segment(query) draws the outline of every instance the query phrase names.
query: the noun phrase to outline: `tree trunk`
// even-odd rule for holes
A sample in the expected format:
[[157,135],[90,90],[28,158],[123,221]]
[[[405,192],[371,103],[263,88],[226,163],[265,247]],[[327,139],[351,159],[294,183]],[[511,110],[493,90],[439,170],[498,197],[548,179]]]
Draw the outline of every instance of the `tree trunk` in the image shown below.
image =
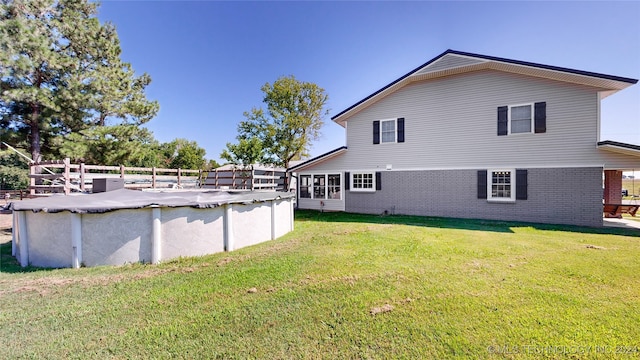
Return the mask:
[[289,172],[287,170],[289,166],[289,161],[286,161],[285,166],[284,183],[284,187],[283,191],[288,192],[289,192],[290,176]]
[[40,108],[38,104],[32,104],[31,107],[32,109],[30,127],[30,143],[32,158],[34,162],[39,163],[41,159],[40,129],[39,126]]

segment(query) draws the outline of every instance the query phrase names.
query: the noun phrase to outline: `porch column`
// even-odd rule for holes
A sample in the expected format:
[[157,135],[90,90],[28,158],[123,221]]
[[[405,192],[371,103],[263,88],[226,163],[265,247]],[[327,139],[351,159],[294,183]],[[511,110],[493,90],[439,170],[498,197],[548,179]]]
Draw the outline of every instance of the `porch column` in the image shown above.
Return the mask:
[[618,170],[604,170],[604,204],[622,204],[622,176],[623,172]]

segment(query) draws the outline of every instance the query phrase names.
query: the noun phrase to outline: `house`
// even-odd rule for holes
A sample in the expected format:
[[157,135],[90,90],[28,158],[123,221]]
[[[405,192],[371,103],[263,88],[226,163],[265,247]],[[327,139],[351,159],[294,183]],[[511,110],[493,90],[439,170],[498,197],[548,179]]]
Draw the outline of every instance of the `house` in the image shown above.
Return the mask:
[[638,82],[633,79],[463,52],[448,50],[336,115],[331,119],[346,129],[346,145],[290,168],[298,177],[298,208],[378,214],[401,214],[599,226],[603,223],[603,178],[606,203],[621,203],[622,172],[640,168],[640,146],[600,139],[600,100]]

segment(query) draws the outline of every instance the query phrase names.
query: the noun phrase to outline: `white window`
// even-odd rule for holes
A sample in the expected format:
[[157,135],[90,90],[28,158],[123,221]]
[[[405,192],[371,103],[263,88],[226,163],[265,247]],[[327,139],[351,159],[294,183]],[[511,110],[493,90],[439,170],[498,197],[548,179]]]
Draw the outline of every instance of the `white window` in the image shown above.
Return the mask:
[[390,120],[381,120],[380,123],[381,143],[396,143],[396,119]]
[[515,193],[516,189],[515,184],[515,171],[511,170],[491,170],[487,172],[489,178],[487,182],[488,186],[488,200],[499,201],[515,201]]
[[299,197],[302,198],[311,198],[310,185],[311,187],[311,175],[301,175],[300,178],[299,193]]
[[375,185],[374,180],[375,178],[373,173],[353,173],[351,176],[351,187],[350,187],[352,191],[375,191]]
[[509,106],[509,131],[511,134],[520,133],[532,133],[532,124],[533,104],[525,104],[523,105],[517,105]]
[[328,174],[327,177],[327,189],[328,199],[341,199],[341,175],[339,174]]
[[313,198],[316,199],[325,199],[326,189],[326,175],[322,174],[323,175],[313,175]]
[[299,180],[300,184],[299,189],[299,198],[318,199],[341,199],[341,174],[315,174],[313,175],[300,175]]

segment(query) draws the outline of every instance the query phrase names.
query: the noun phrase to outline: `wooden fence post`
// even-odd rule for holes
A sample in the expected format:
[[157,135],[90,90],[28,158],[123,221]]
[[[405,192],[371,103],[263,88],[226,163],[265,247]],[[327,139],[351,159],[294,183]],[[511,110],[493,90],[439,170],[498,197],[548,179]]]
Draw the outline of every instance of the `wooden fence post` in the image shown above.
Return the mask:
[[79,172],[80,170],[80,188],[83,193],[86,189],[85,188],[85,165],[82,161],[82,163],[80,163]]
[[181,184],[181,170],[179,167],[177,170],[177,182],[178,188]]
[[155,189],[156,187],[156,167],[152,167],[152,188]]
[[69,195],[70,193],[71,188],[70,173],[70,158],[65,158],[64,161],[64,180],[65,182],[64,187],[64,191],[65,195]]
[[251,179],[250,177],[251,185],[251,191],[254,191],[255,189],[255,171],[252,166],[251,173]]
[[235,176],[236,176],[235,172],[235,168],[232,168],[232,184],[231,189],[235,189]]
[[[30,195],[34,196],[36,191],[35,189],[36,181],[35,177],[31,176],[30,177]],[[35,175],[37,166],[36,163],[31,163],[30,166],[29,174],[31,175]]]

